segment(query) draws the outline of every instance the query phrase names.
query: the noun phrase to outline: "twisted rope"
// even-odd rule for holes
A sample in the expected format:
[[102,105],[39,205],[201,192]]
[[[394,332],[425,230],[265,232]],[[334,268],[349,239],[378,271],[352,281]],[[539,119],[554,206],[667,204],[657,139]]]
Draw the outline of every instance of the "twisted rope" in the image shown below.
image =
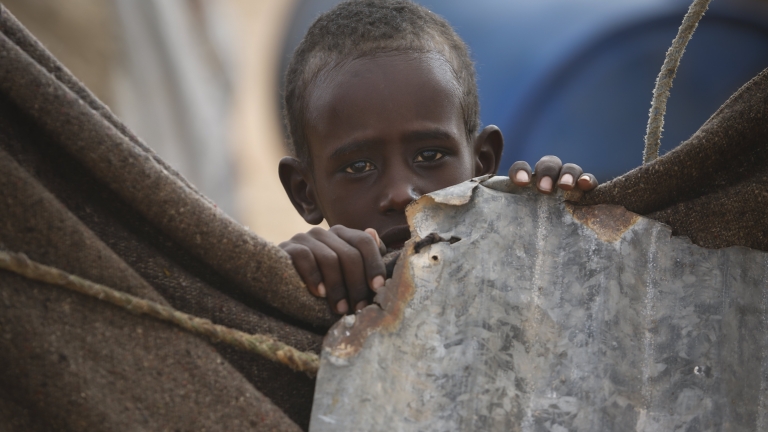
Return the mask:
[[314,353],[301,351],[265,335],[247,333],[213,323],[209,320],[197,317],[160,304],[137,297],[87,280],[55,268],[29,260],[26,255],[0,251],[0,268],[7,270],[30,279],[61,287],[102,300],[125,309],[137,315],[147,315],[174,324],[195,334],[205,336],[216,342],[220,341],[249,352],[255,353],[273,361],[282,363],[294,370],[303,372],[312,377],[316,376],[319,365],[319,357]]
[[711,0],[694,0],[685,16],[672,45],[667,52],[665,60],[656,81],[645,139],[645,145],[643,163],[646,164],[658,158],[659,153],[661,133],[663,129],[665,111],[673,81],[682,56],[700,20],[706,11]]

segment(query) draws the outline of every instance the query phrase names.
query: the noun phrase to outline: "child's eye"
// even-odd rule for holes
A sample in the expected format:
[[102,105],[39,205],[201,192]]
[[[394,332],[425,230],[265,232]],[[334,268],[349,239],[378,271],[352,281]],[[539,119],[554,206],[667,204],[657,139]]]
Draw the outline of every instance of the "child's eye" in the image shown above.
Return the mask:
[[361,173],[369,171],[374,169],[374,165],[370,162],[360,160],[362,161],[357,161],[352,163],[345,168],[345,172],[352,173]]
[[436,150],[427,150],[419,152],[416,157],[415,162],[430,162],[435,161],[444,157],[444,154]]

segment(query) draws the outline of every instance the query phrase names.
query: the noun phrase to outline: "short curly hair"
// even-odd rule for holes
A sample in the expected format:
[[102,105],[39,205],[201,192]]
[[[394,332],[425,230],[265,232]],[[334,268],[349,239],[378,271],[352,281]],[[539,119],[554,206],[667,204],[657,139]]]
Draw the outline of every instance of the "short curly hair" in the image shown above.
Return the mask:
[[305,127],[309,88],[323,70],[349,60],[385,53],[436,53],[446,60],[461,91],[460,102],[468,141],[472,140],[480,126],[478,97],[475,70],[467,46],[444,19],[423,7],[408,0],[350,0],[342,3],[317,18],[295,51],[285,74],[284,101],[283,115],[288,135],[288,144],[291,151],[303,164],[311,166]]

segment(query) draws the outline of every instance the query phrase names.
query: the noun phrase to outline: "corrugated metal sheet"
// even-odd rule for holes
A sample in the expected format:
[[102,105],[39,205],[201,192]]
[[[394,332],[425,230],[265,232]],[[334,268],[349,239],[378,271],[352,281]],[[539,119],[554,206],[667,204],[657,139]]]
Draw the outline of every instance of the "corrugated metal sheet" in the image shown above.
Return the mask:
[[414,236],[386,288],[377,297],[377,304],[339,322],[326,337],[312,414],[311,431],[364,430],[435,431],[579,431],[766,430],[768,263],[767,253],[740,247],[716,250],[701,248],[680,237],[672,237],[669,227],[614,206],[577,207],[564,203],[562,196],[550,197],[509,186],[507,178],[496,177],[491,180],[468,182],[423,198],[407,209]]

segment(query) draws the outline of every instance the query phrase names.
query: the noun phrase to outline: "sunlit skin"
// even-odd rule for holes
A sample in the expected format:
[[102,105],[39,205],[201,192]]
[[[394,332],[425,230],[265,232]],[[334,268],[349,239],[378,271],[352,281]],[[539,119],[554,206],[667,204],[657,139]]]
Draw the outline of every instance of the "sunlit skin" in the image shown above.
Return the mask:
[[[297,270],[313,295],[327,298],[332,311],[341,314],[360,309],[368,304],[372,293],[384,285],[385,268],[381,257],[386,247],[399,248],[409,237],[404,208],[421,195],[456,184],[474,177],[497,172],[503,146],[502,134],[496,126],[486,126],[471,140],[467,138],[461,109],[459,88],[447,62],[437,55],[397,53],[355,59],[322,72],[309,90],[305,130],[311,157],[311,169],[293,158],[284,158],[279,165],[280,178],[294,206],[308,223],[319,224],[324,218],[331,227],[329,231],[319,228],[298,235],[280,245],[291,257]],[[547,156],[536,165],[539,191],[551,193],[555,184],[563,189],[579,188],[587,191],[597,186],[594,177],[572,164],[562,165],[557,157]],[[528,186],[531,180],[531,170],[526,162],[517,162],[510,170],[510,176],[517,185]]]

